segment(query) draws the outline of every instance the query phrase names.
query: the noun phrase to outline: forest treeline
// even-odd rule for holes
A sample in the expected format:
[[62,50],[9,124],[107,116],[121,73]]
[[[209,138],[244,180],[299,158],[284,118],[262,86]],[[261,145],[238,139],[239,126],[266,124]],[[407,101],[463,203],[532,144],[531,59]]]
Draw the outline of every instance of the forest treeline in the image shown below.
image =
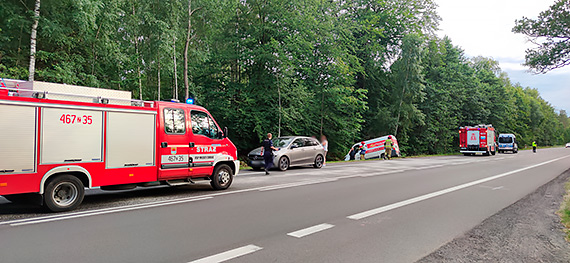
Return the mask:
[[[132,91],[133,97],[150,100],[193,97],[198,104],[206,107],[221,125],[229,128],[231,137],[242,154],[257,146],[266,132],[284,135],[328,136],[332,155],[343,156],[354,142],[388,134],[396,134],[404,154],[428,154],[453,152],[458,150],[458,127],[466,125],[493,124],[499,132],[516,133],[522,146],[536,140],[539,145],[561,144],[570,141],[570,120],[565,111],[556,109],[541,97],[538,90],[512,82],[493,59],[482,57],[470,58],[448,38],[438,38],[435,34],[440,20],[433,0],[216,0],[42,0],[37,31],[36,80]],[[2,0],[0,4],[0,78],[29,79],[30,37],[36,0]]]

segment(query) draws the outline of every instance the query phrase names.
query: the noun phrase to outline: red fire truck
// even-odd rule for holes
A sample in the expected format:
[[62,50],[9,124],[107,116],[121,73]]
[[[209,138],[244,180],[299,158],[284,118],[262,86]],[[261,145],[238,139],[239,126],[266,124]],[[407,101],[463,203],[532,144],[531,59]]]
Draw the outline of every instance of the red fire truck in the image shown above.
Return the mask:
[[496,133],[494,127],[491,125],[485,125],[481,124],[476,126],[470,126],[460,127],[459,134],[460,152],[467,156],[468,155],[482,154],[485,155],[495,155],[496,151]]
[[131,92],[91,88],[42,82],[17,82],[18,87],[5,80],[0,93],[0,195],[13,202],[35,200],[51,211],[66,211],[78,207],[83,200],[85,188],[99,187],[104,190],[121,190],[144,186],[168,185],[173,186],[192,184],[198,180],[209,180],[212,187],[219,190],[228,188],[239,171],[236,147],[226,136],[227,128],[221,130],[206,108],[184,103],[172,102],[131,100]]

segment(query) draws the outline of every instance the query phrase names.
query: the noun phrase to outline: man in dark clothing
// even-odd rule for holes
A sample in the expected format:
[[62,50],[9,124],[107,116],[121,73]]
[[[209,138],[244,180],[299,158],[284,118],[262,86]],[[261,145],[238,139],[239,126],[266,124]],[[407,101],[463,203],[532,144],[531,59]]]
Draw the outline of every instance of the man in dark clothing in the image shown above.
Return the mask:
[[278,149],[273,146],[272,138],[272,134],[268,133],[266,138],[262,143],[262,154],[264,158],[265,167],[265,171],[266,175],[270,175],[268,170],[273,166],[273,151],[277,151]]
[[357,151],[358,151],[357,146],[353,146],[350,151],[349,154],[349,160],[355,160],[355,158]]

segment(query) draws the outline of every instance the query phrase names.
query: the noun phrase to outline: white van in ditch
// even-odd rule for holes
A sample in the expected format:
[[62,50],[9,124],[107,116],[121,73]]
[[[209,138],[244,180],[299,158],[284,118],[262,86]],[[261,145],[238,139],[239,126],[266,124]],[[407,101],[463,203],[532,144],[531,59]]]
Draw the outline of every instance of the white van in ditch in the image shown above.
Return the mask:
[[364,158],[366,159],[383,158],[385,153],[384,144],[389,135],[390,136],[393,144],[393,149],[391,153],[391,157],[400,157],[401,155],[397,139],[393,134],[384,136],[357,143],[354,144],[349,152],[345,157],[345,161],[354,160],[360,160],[361,156],[360,154],[363,147],[365,152]]

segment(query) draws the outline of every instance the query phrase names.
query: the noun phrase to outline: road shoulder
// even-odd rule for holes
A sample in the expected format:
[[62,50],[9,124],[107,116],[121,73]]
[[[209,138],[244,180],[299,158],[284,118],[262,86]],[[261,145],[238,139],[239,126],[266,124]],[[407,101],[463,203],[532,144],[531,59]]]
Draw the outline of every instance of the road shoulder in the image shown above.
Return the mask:
[[555,212],[559,210],[565,191],[564,185],[570,177],[570,169],[553,180],[542,186],[532,193],[484,221],[478,226],[436,250],[417,262],[570,262],[570,244],[564,239],[565,235],[559,216]]

